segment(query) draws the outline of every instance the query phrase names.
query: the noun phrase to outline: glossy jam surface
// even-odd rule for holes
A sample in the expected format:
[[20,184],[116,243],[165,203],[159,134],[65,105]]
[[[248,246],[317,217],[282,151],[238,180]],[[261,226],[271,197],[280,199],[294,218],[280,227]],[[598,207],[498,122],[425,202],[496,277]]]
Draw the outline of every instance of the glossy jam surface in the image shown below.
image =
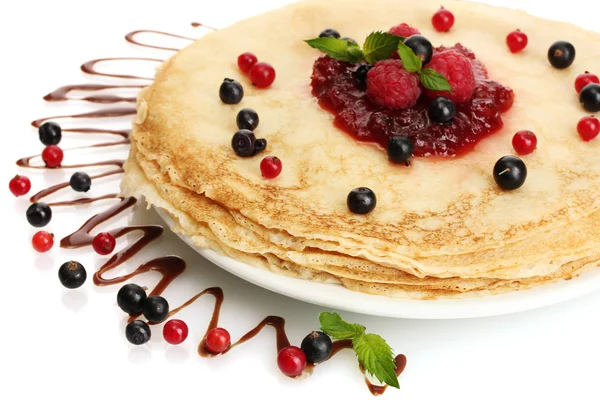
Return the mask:
[[[470,50],[458,44],[453,49],[467,56],[472,62],[477,84],[476,90],[472,99],[457,106],[457,116],[451,124],[443,125],[430,122],[427,113],[427,108],[430,100],[423,95],[413,108],[398,110],[387,109],[377,105],[369,100],[364,89],[360,87],[354,76],[357,65],[335,60],[325,55],[318,58],[314,65],[312,79],[312,91],[323,108],[335,115],[335,125],[359,141],[375,142],[385,148],[391,136],[404,135],[414,139],[414,156],[430,156],[453,157],[464,155],[469,151],[482,139],[498,131],[503,125],[502,114],[511,108],[514,98],[513,91],[497,82],[488,79],[486,69]],[[440,46],[436,51],[448,49]]]

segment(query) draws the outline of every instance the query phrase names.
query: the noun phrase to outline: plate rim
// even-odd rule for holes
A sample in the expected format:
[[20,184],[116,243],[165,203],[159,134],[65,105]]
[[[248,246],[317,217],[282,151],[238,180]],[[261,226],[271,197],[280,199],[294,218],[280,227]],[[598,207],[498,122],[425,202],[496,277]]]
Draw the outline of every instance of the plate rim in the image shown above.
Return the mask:
[[586,272],[578,277],[528,289],[489,296],[457,299],[447,299],[425,300],[395,298],[352,291],[340,285],[312,281],[276,274],[268,270],[256,267],[209,249],[200,248],[193,243],[190,238],[172,229],[175,223],[168,213],[160,207],[151,205],[172,232],[185,243],[206,259],[220,268],[254,285],[278,294],[308,303],[338,310],[374,316],[410,319],[430,320],[476,318],[496,316],[528,311],[562,303],[600,290],[600,268]]

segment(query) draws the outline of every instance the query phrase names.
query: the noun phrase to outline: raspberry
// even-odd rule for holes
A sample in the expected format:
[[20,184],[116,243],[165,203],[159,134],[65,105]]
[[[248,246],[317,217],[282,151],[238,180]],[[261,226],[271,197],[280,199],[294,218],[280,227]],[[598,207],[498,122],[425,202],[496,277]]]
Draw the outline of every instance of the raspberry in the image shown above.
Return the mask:
[[377,104],[392,109],[399,109],[411,107],[415,105],[421,93],[418,76],[405,70],[400,60],[388,59],[377,63],[374,67],[370,69],[367,75],[367,94],[370,99]]
[[401,36],[407,38],[411,36],[416,34],[420,34],[420,31],[418,29],[414,28],[409,25],[405,23],[402,23],[389,29],[388,33],[398,36]]
[[427,66],[433,69],[445,77],[448,81],[451,87],[451,93],[439,91],[426,90],[427,96],[433,98],[441,96],[447,97],[457,104],[467,101],[473,96],[476,86],[475,78],[471,61],[464,55],[452,50],[448,50],[440,52],[436,52]]

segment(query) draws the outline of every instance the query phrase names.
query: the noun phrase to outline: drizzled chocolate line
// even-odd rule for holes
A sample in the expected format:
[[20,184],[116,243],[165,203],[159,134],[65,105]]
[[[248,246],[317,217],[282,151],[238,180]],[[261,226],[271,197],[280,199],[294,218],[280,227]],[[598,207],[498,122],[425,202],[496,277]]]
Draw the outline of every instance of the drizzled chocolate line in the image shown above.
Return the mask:
[[90,84],[81,84],[77,85],[70,85],[61,87],[45,96],[44,99],[49,102],[53,102],[71,100],[76,100],[104,104],[109,104],[121,102],[125,102],[136,103],[136,96],[129,97],[107,94],[94,94],[79,98],[68,97],[69,93],[73,91],[98,92],[110,89],[140,89],[145,87],[145,85],[112,85]]
[[151,77],[146,77],[133,75],[123,74],[117,74],[102,72],[97,69],[97,65],[105,62],[126,61],[148,61],[152,62],[161,63],[166,60],[161,59],[149,58],[127,57],[123,58],[119,57],[120,58],[104,58],[91,60],[81,65],[81,70],[85,73],[92,75],[102,76],[107,77],[127,79],[135,79],[151,81],[154,79]]
[[[158,272],[162,277],[149,295],[160,295],[186,268],[186,262],[178,256],[169,256],[153,259],[141,265],[132,272],[112,278],[105,278],[104,275],[127,261],[163,234],[164,228],[158,225],[144,225],[116,228],[109,231],[116,239],[133,232],[141,232],[142,236],[138,240],[114,254],[93,276],[93,283],[98,286],[116,285],[125,282],[134,277],[151,271]],[[119,203],[92,217],[83,224],[78,230],[59,241],[62,248],[79,248],[91,245],[94,237],[91,233],[97,226],[109,220],[135,205],[137,201],[134,197],[119,198],[117,194],[107,194],[94,198],[80,198],[75,200],[50,203],[51,206],[65,206],[89,203],[106,199],[118,199]],[[75,100],[104,104],[110,104],[120,102],[135,102],[135,98],[99,93],[95,92],[112,89],[142,89],[144,85],[112,85],[83,84],[60,87],[43,98],[47,101],[53,102]],[[221,309],[225,295],[220,287],[212,287],[204,290],[170,312],[169,317],[173,316],[205,295],[212,295],[215,300],[212,317],[209,323],[205,334],[198,346],[198,354],[203,357],[215,356],[208,352],[205,345],[206,336],[211,329],[218,327]],[[257,336],[265,327],[270,326],[274,328],[276,335],[276,347],[278,351],[290,345],[285,329],[285,320],[278,316],[268,316],[228,348],[225,353]],[[121,107],[79,114],[58,116],[39,119],[32,122],[32,126],[38,128],[43,123],[49,120],[90,118],[109,118],[129,116],[136,114],[135,107]],[[107,58],[92,60],[82,65],[80,69],[89,74],[114,78],[152,80],[151,78],[137,76],[105,73],[95,69],[98,63],[114,61],[142,61],[162,62],[162,60],[145,58]],[[120,130],[80,127],[64,129],[62,131],[82,134],[108,134],[121,136],[123,140],[86,146],[73,149],[95,148],[129,144],[129,130]],[[79,168],[105,166],[115,166],[118,168],[90,177],[94,180],[122,173],[124,160],[108,160],[93,163],[62,166],[58,168]],[[136,41],[136,35],[143,33],[154,33],[182,39],[195,40],[190,38],[158,31],[139,30],[130,33],[125,37],[129,42],[138,46],[169,50],[178,50]],[[68,187],[69,183],[61,183],[42,190],[30,198],[31,202],[36,202],[60,190]],[[330,359],[342,350],[352,348],[351,340],[335,341]],[[371,393],[375,395],[383,394],[387,387],[372,384],[365,376],[365,381]],[[396,375],[400,375],[406,366],[406,357],[399,354],[396,358]],[[23,158],[17,161],[17,165],[28,168],[47,168],[44,166],[32,166],[30,161],[37,156]],[[94,93],[82,98],[70,98],[69,93],[75,90]],[[209,29],[215,29],[199,23],[191,23],[194,27],[203,26]],[[315,365],[307,367],[307,372],[311,372]],[[130,316],[130,322],[139,316]],[[359,364],[360,370],[364,373],[363,367]]]
[[188,37],[170,33],[153,30],[137,30],[127,34],[125,37],[126,40],[131,43],[139,46],[144,47],[163,50],[178,51],[182,48],[163,47],[163,46],[154,45],[142,42],[135,37],[141,34],[153,34],[192,41],[195,41],[196,39]]

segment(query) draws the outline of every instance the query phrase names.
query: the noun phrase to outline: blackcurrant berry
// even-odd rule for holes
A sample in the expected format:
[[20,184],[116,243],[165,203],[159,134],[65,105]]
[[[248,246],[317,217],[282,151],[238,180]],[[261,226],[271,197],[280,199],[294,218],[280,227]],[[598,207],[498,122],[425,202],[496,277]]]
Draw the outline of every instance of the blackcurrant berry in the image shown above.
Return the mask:
[[324,333],[319,331],[314,331],[306,336],[301,343],[301,348],[306,356],[308,363],[315,364],[320,363],[328,359],[332,352],[332,342],[330,337]]
[[90,177],[87,173],[81,172],[76,172],[71,176],[70,181],[70,185],[72,189],[78,192],[87,192],[91,187],[92,182]]
[[580,93],[579,98],[580,102],[583,106],[586,111],[594,113],[600,111],[600,84],[590,83],[583,88]]
[[32,204],[27,210],[26,213],[26,217],[28,221],[32,226],[37,227],[43,227],[47,225],[51,221],[52,215],[52,211],[48,204],[41,202]]
[[367,85],[366,83],[367,79],[367,75],[369,71],[372,67],[371,65],[360,65],[354,73],[354,79],[358,87],[363,90],[366,90]]
[[365,187],[361,187],[352,190],[347,197],[347,205],[350,211],[357,214],[367,214],[375,208],[376,204],[376,198],[375,193],[370,189]]
[[569,67],[573,62],[575,58],[576,52],[575,47],[571,43],[564,41],[557,41],[549,48],[548,53],[548,59],[552,66],[559,69],[563,69]]
[[510,155],[500,158],[495,165],[493,171],[493,177],[498,186],[505,190],[514,190],[520,188],[525,182],[527,175],[527,169],[525,163],[519,158],[515,156]]
[[239,129],[244,129],[254,131],[257,127],[259,123],[259,117],[256,111],[252,109],[248,108],[243,108],[237,115],[236,121]]
[[125,333],[127,340],[131,343],[135,345],[141,345],[146,343],[150,340],[151,336],[151,330],[149,326],[146,322],[139,320],[134,320],[127,325],[125,329]]
[[60,143],[62,136],[62,132],[61,127],[57,123],[51,122],[46,122],[40,126],[38,130],[40,142],[46,146],[51,145],[56,145]]
[[238,82],[230,78],[226,78],[223,82],[220,87],[219,94],[221,99],[223,103],[228,104],[238,104],[242,99],[244,95],[244,91],[242,85]]
[[255,149],[256,139],[254,133],[251,131],[246,129],[242,129],[235,133],[232,139],[232,147],[234,151],[238,156],[243,157],[249,157],[255,154]]
[[406,163],[410,158],[413,154],[414,148],[413,140],[405,136],[393,136],[389,141],[387,146],[387,150],[388,158],[391,162],[396,163]]
[[428,110],[428,115],[431,120],[436,123],[445,124],[451,122],[456,116],[456,107],[454,103],[449,99],[445,97],[438,97],[430,103]]
[[145,291],[141,286],[134,284],[126,284],[118,290],[117,299],[117,303],[120,308],[125,312],[129,314],[138,314],[142,313],[144,303],[147,298],[147,295]]
[[144,301],[143,306],[143,315],[148,321],[153,322],[159,323],[163,321],[168,317],[169,311],[169,305],[166,299],[161,296],[150,296]]
[[78,288],[83,285],[87,278],[87,273],[85,269],[81,263],[74,261],[70,261],[61,265],[58,271],[58,276],[60,281],[63,286],[69,289],[73,289]]
[[337,30],[329,28],[322,31],[319,36],[321,38],[334,38],[338,39],[342,36],[340,34]]
[[421,35],[413,35],[406,39],[405,38],[404,44],[413,50],[413,51],[418,58],[421,59],[423,65],[427,64],[431,59],[433,55],[433,47],[431,43],[428,39]]

